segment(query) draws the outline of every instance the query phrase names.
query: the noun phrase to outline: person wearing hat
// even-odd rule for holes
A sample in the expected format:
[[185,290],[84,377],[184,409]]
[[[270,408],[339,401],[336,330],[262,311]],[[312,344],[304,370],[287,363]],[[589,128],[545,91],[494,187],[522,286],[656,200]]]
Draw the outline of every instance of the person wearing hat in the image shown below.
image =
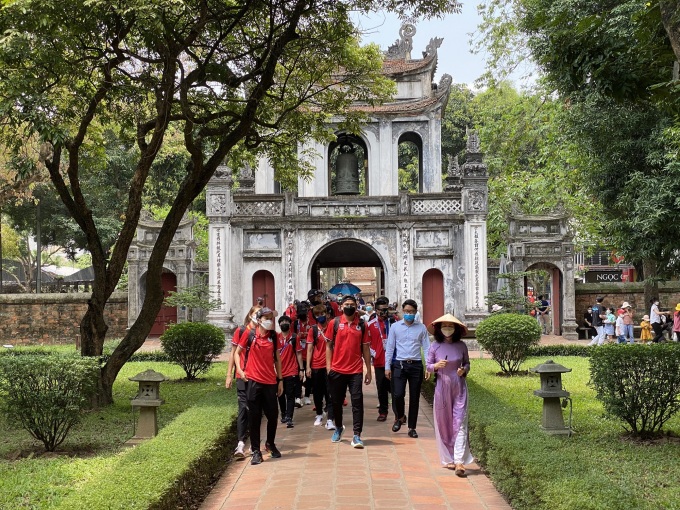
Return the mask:
[[235,354],[235,361],[239,375],[246,383],[246,397],[247,401],[252,455],[251,464],[256,465],[262,462],[260,431],[263,413],[267,419],[266,440],[265,447],[274,459],[282,456],[275,444],[278,414],[277,399],[283,392],[281,362],[277,347],[277,336],[274,326],[274,317],[277,312],[265,306],[256,313],[256,317],[258,325],[255,331],[250,335],[242,334]]
[[652,328],[649,315],[644,315],[640,324],[641,329],[640,340],[643,344],[652,341]]
[[[367,328],[356,312],[357,308],[357,302],[353,295],[348,295],[343,298],[342,307],[343,315],[335,318],[328,324],[325,335],[328,340],[326,344],[326,362],[327,366],[329,390],[336,428],[331,439],[332,442],[340,442],[345,428],[343,424],[343,404],[348,388],[350,394],[353,422],[353,438],[350,445],[355,448],[364,448],[364,444],[361,438],[364,411],[363,404],[362,377],[364,384],[369,385],[372,380],[369,345],[370,341]],[[367,375],[363,378],[363,370],[362,359],[367,371]]]
[[281,423],[287,424],[287,428],[293,428],[293,417],[295,406],[295,398],[298,381],[301,381],[304,376],[303,360],[302,355],[304,348],[298,336],[293,331],[291,326],[292,322],[291,318],[286,315],[282,315],[278,321],[281,332],[278,336],[278,344],[277,346],[281,363],[281,370],[283,381],[283,392],[279,397],[279,405],[281,413]]
[[675,312],[673,315],[673,322],[672,341],[680,341],[680,303],[676,304]]
[[627,342],[631,344],[634,343],[634,311],[631,305],[625,300],[620,307],[624,310],[623,321],[623,332],[624,342],[628,341]]
[[427,330],[423,323],[415,321],[418,305],[413,299],[406,299],[402,305],[403,319],[394,323],[390,328],[385,351],[385,377],[389,380],[394,379],[392,393],[395,418],[392,428],[392,432],[398,432],[405,421],[405,396],[407,383],[409,388],[408,435],[413,438],[418,438],[416,429],[419,406],[420,392],[424,374],[422,359],[427,353],[430,345]]
[[468,397],[466,377],[470,370],[470,362],[467,346],[461,339],[467,332],[467,327],[458,319],[449,313],[431,322],[427,329],[433,335],[435,342],[427,353],[426,368],[428,372],[436,374],[433,412],[435,436],[442,465],[455,471],[457,476],[465,476],[465,465],[473,462],[468,440]]

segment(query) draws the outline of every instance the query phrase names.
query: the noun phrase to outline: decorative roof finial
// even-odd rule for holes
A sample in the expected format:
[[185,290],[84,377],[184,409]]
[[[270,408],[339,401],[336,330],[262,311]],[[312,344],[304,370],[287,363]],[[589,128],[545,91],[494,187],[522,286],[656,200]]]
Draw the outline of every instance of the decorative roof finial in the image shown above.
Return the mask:
[[413,37],[416,33],[415,21],[411,18],[405,18],[399,30],[400,39],[390,46],[385,54],[385,58],[389,60],[403,59],[407,60],[411,60],[411,52],[413,45]]

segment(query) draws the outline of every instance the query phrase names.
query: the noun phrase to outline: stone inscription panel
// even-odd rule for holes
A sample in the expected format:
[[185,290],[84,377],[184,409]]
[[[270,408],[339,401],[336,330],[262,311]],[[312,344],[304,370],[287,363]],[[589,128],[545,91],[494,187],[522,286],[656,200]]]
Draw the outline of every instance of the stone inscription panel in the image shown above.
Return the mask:
[[279,231],[272,231],[268,232],[258,231],[246,231],[244,234],[244,250],[249,251],[258,251],[262,250],[269,251],[281,249],[281,236]]
[[451,247],[450,231],[446,230],[418,230],[415,237],[416,241],[415,246],[418,249],[446,249]]

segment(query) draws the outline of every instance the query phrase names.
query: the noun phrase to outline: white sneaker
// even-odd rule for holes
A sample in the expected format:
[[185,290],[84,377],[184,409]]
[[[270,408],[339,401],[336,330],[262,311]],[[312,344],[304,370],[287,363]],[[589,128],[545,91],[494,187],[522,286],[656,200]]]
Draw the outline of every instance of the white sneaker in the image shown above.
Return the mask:
[[237,446],[234,452],[234,457],[241,459],[245,458],[245,454],[244,451],[245,445],[243,441],[239,441]]
[[302,407],[302,403],[300,398],[296,398],[295,401],[295,406],[296,408],[300,408]]
[[311,401],[309,397],[304,397],[304,405],[311,405]]
[[319,426],[322,424],[323,416],[321,415],[316,415],[314,423],[314,426]]
[[336,428],[336,427],[333,421],[333,420],[328,419],[330,420],[327,420],[325,427],[328,430],[335,430]]

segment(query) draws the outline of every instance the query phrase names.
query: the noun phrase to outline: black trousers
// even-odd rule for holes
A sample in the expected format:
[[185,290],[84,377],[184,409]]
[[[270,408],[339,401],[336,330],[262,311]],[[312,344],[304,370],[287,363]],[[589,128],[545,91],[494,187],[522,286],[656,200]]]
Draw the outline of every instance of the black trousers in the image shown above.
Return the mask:
[[247,383],[238,377],[236,380],[237,400],[238,404],[237,421],[237,432],[238,440],[245,442],[248,436],[248,414],[246,392]]
[[335,425],[340,430],[343,424],[343,404],[348,388],[350,393],[353,421],[353,431],[354,435],[361,435],[363,424],[363,393],[362,389],[363,377],[363,373],[351,374],[342,374],[331,370],[328,375],[328,379],[330,396],[333,409]]
[[[304,386],[304,396],[307,397],[311,395],[313,387],[313,380],[305,376],[304,382],[298,379],[296,388],[295,393],[295,398],[302,398],[302,390]],[[303,355],[303,368],[306,374],[307,363]]]
[[283,378],[283,393],[278,399],[280,409],[282,418],[291,419],[292,421],[295,407],[295,391],[297,387],[297,383],[299,382],[299,376],[288,376]]
[[277,384],[263,384],[252,380],[247,383],[247,398],[251,445],[252,451],[260,451],[260,446],[261,440],[260,433],[260,429],[263,413],[267,420],[266,443],[271,444],[275,444],[278,414],[277,403]]
[[652,327],[654,331],[655,335],[652,341],[656,343],[663,339],[663,327],[661,323],[651,323]]
[[379,414],[383,414],[387,415],[388,413],[389,394],[391,391],[391,385],[389,380],[385,376],[385,367],[374,367],[374,372],[379,404]]
[[405,398],[406,386],[408,382],[409,394],[408,429],[416,429],[419,406],[420,393],[424,374],[422,362],[416,361],[409,363],[400,361],[396,361],[392,367],[392,377],[394,381],[393,394],[393,402],[395,409],[395,419],[401,418],[405,413]]
[[[314,384],[313,389],[313,398],[317,416],[320,415],[325,411],[327,412],[328,419],[334,420],[334,413],[329,392],[327,370],[325,367],[320,369],[312,369],[312,380]],[[324,405],[324,398],[325,400],[325,408]]]

